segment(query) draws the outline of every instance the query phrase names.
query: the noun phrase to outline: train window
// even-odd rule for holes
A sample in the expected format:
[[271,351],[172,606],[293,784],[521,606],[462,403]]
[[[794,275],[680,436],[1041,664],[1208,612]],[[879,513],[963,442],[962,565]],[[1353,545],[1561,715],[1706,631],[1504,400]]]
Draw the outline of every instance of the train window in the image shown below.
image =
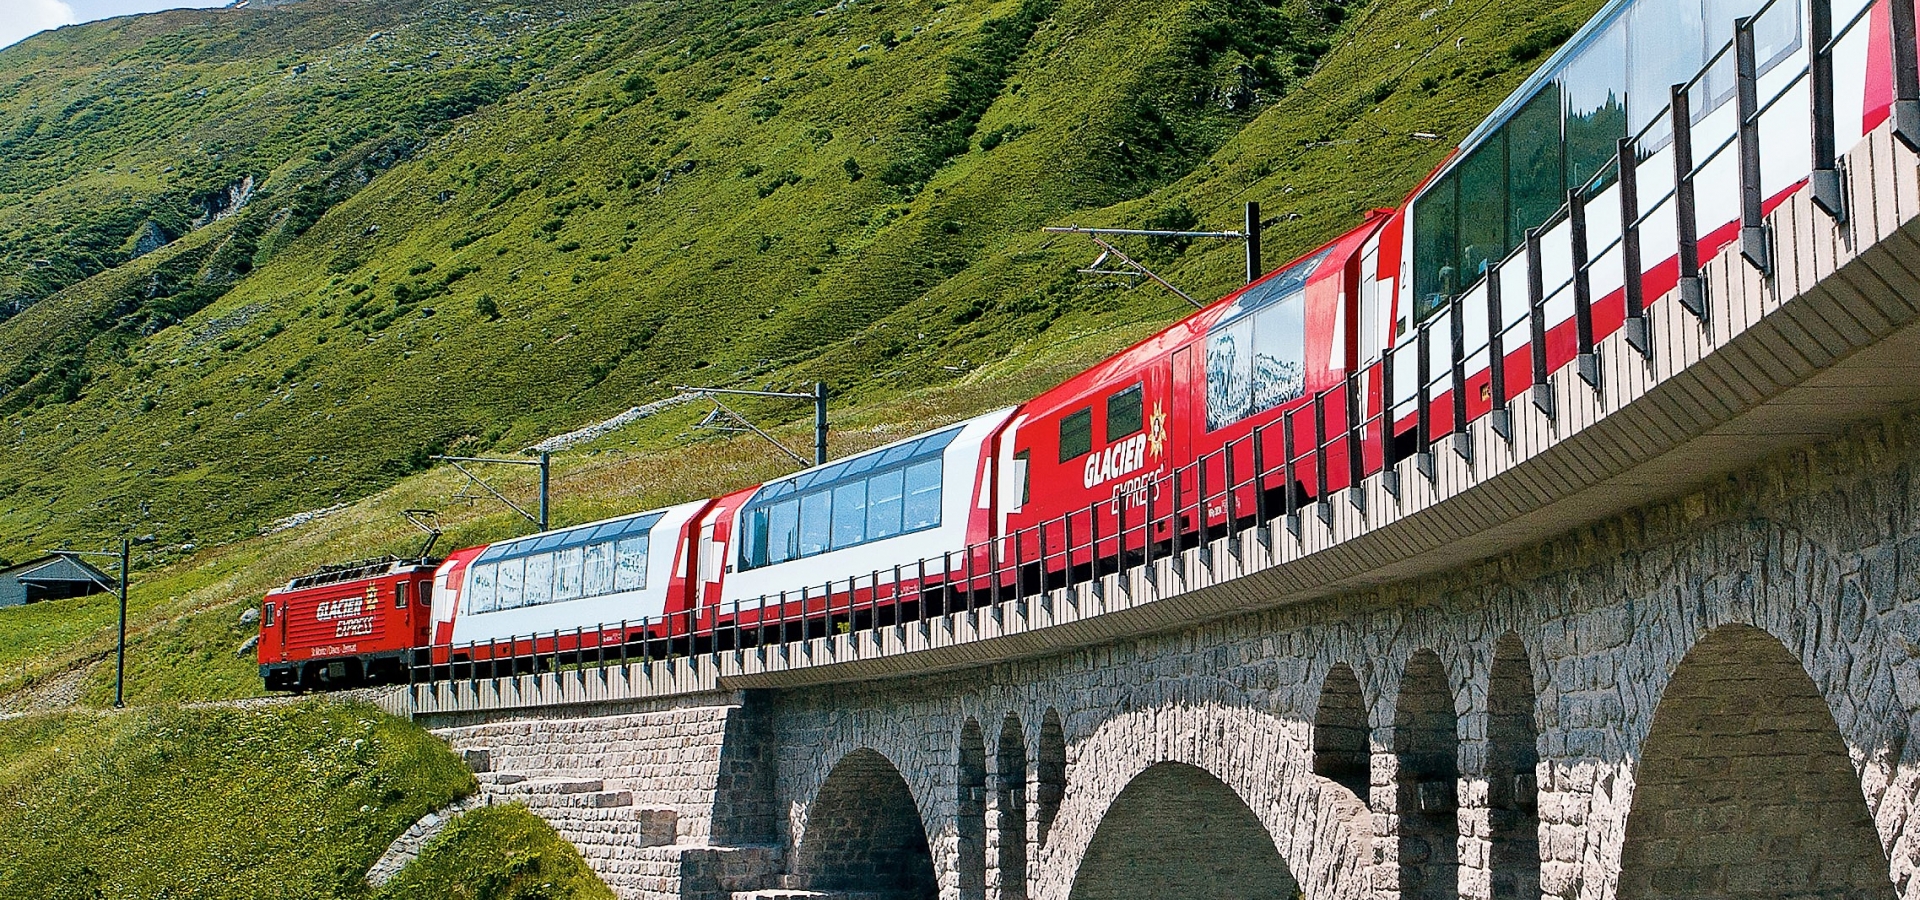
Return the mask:
[[1207,423],[1209,431],[1238,422],[1248,414],[1251,404],[1253,352],[1251,346],[1253,323],[1251,319],[1242,320],[1224,328],[1216,326],[1208,336],[1205,352]]
[[1106,405],[1105,440],[1110,443],[1143,430],[1143,386],[1137,383],[1132,386],[1109,396]]
[[832,545],[834,549],[842,549],[863,543],[866,538],[866,520],[867,484],[864,479],[836,485],[832,491]]
[[1566,179],[1562,190],[1591,186],[1595,192],[1617,181],[1617,176],[1608,164],[1617,153],[1619,140],[1628,135],[1625,91],[1627,55],[1626,36],[1627,21],[1622,18],[1600,33],[1570,64],[1561,81],[1564,100],[1564,138],[1566,145]]
[[1262,309],[1253,320],[1252,413],[1262,412],[1302,396],[1304,392],[1305,356],[1304,293]]
[[872,477],[867,482],[867,516],[866,531],[868,539],[880,539],[898,534],[901,530],[904,493],[904,470],[896,469]]
[[590,545],[584,548],[582,568],[582,593],[586,596],[596,596],[614,592],[615,586],[614,544],[610,541]]
[[554,600],[553,587],[554,557],[550,554],[536,554],[526,559],[525,582],[519,605],[523,606],[543,604]]
[[1549,82],[1517,112],[1506,128],[1508,141],[1508,247],[1518,247],[1523,243],[1528,229],[1544,224],[1564,203],[1565,165],[1561,126],[1562,107],[1559,85]]
[[1091,452],[1092,446],[1092,412],[1090,407],[1073,412],[1062,418],[1059,427],[1059,461],[1065,463]]
[[765,554],[759,557],[763,562],[782,562],[799,557],[799,500],[790,499],[763,510],[767,518],[767,533]]
[[[1626,101],[1629,113],[1629,132],[1637,134],[1656,120],[1671,121],[1666,114],[1672,85],[1689,81],[1704,62],[1703,43],[1672,38],[1678,35],[1703,34],[1702,10],[1697,3],[1671,2],[1639,2],[1629,13],[1629,63],[1627,67]],[[1672,137],[1670,125],[1661,123],[1648,130],[1643,146],[1644,151],[1656,150]]]
[[[1457,289],[1456,269],[1460,244],[1458,229],[1458,178],[1448,175],[1418,198],[1414,205],[1414,287],[1413,312],[1417,318],[1423,318],[1440,308]],[[1504,239],[1506,216],[1497,221]],[[1500,209],[1504,210],[1504,198]]]
[[1422,318],[1448,296],[1477,280],[1484,266],[1502,260],[1509,248],[1506,239],[1507,212],[1506,207],[1507,143],[1503,132],[1495,135],[1462,163],[1458,171],[1458,190],[1461,197],[1471,199],[1472,211],[1459,217],[1456,235],[1460,245],[1458,266],[1447,289],[1420,307]]
[[495,596],[483,599],[480,611],[489,611],[497,609],[517,607],[524,592],[525,574],[525,558],[517,558],[504,561],[498,564]]
[[799,556],[810,556],[825,552],[830,547],[831,525],[831,496],[828,490],[822,489],[800,497],[799,512],[800,537],[799,542]]
[[408,607],[409,603],[410,584],[405,582],[396,583],[394,599],[394,609],[404,609]]
[[572,547],[561,550],[554,555],[554,587],[552,599],[556,601],[576,599],[582,596],[582,575],[584,559],[583,547]]
[[466,587],[466,612],[480,612],[490,608],[494,602],[495,589],[494,589],[497,566],[493,564],[471,566]]
[[1030,464],[1030,450],[1021,450],[1014,454],[1013,460],[1018,471],[1021,485],[1021,506],[1023,507],[1031,501],[1030,489],[1031,485]]
[[432,587],[432,581],[422,581],[418,583],[418,587],[415,593],[418,604],[423,609],[431,607]]
[[646,533],[624,537],[617,543],[615,554],[615,591],[643,590],[647,583],[650,540]]
[[911,531],[937,526],[941,523],[941,483],[942,465],[940,459],[936,458],[907,467],[904,474],[906,497],[904,511],[904,530]]
[[275,605],[271,603],[263,604],[262,617],[262,622],[263,626],[270,627],[274,625]]

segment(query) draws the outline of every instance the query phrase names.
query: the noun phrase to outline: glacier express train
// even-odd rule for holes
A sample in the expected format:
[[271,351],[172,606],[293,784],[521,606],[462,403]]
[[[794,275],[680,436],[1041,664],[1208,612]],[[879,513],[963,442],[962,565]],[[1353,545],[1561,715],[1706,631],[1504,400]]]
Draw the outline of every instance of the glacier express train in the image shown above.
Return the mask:
[[[1895,86],[1888,0],[1615,0],[1482,122],[1398,209],[1370,211],[1356,228],[1032,400],[728,495],[457,551],[443,560],[383,560],[304,575],[265,596],[259,646],[260,671],[271,689],[302,689],[402,677],[417,667],[480,674],[625,654],[637,646],[681,653],[731,642],[784,640],[932,615],[1055,586],[1300,510],[1433,445],[1434,439],[1524,397],[1531,385],[1629,323],[1643,304],[1684,286],[1695,262],[1743,239],[1737,116],[1741,60],[1751,60],[1760,154],[1759,198],[1766,209],[1807,188],[1816,150],[1808,113],[1814,51],[1831,59],[1834,145],[1844,150],[1889,119]],[[1677,154],[1698,200],[1692,223],[1681,222]],[[1750,53],[1735,44],[1736,18],[1747,23]]]

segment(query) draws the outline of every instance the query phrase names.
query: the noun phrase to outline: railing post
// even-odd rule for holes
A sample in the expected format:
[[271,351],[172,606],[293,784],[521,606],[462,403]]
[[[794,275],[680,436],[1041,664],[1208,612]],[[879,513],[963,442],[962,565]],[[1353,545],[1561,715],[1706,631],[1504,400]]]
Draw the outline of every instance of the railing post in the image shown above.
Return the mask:
[[1090,591],[1094,597],[1105,600],[1104,584],[1100,571],[1100,530],[1098,526],[1098,511],[1100,505],[1097,501],[1089,505],[1089,549],[1090,571]]
[[1397,426],[1395,396],[1395,358],[1405,345],[1397,342],[1393,346],[1386,348],[1381,358],[1381,387],[1382,407],[1381,411],[1382,473],[1382,483],[1387,492],[1397,500],[1400,496],[1400,479],[1397,467],[1398,460],[1395,446]]
[[1234,445],[1234,441],[1228,441],[1223,452],[1225,491],[1224,504],[1227,524],[1226,529],[1227,546],[1229,553],[1236,560],[1240,559],[1240,539],[1238,527],[1237,486]]
[[1264,445],[1269,424],[1255,428],[1252,433],[1251,462],[1254,470],[1253,481],[1256,518],[1255,533],[1256,540],[1265,548],[1272,548],[1270,531],[1271,505],[1265,485],[1267,473]]
[[1073,568],[1074,542],[1072,532],[1072,527],[1073,510],[1068,510],[1062,518],[1064,553],[1063,570],[1063,586],[1070,589],[1074,583]]
[[1808,39],[1810,55],[1810,126],[1812,167],[1809,180],[1813,204],[1837,222],[1846,221],[1846,204],[1836,158],[1836,114],[1834,106],[1834,67],[1830,44],[1832,43],[1832,0],[1810,0]]
[[1451,348],[1452,408],[1451,444],[1456,454],[1471,467],[1473,457],[1471,433],[1468,428],[1467,387],[1465,364],[1465,303],[1457,298],[1449,311]]
[[1283,510],[1285,518],[1285,526],[1290,533],[1297,538],[1301,532],[1298,504],[1296,465],[1295,409],[1282,414],[1281,420],[1283,429]]
[[1588,235],[1584,191],[1577,187],[1568,191],[1570,247],[1573,272],[1574,320],[1576,338],[1576,366],[1580,378],[1596,390],[1600,387],[1599,361],[1596,353],[1592,315],[1592,298]]
[[1736,82],[1736,113],[1738,120],[1739,166],[1741,205],[1741,254],[1761,274],[1770,276],[1772,271],[1769,241],[1763,217],[1763,192],[1761,162],[1759,111],[1757,92],[1757,62],[1752,16],[1735,20]]
[[1213,563],[1211,548],[1212,533],[1210,523],[1210,514],[1207,473],[1207,458],[1203,456],[1196,462],[1196,475],[1198,548],[1198,557],[1202,565],[1211,570]]
[[1675,84],[1671,91],[1671,107],[1675,176],[1674,203],[1676,222],[1678,268],[1677,295],[1682,306],[1704,322],[1707,313],[1704,286],[1701,280],[1698,253],[1698,222],[1696,208],[1691,126],[1691,97],[1685,84]]
[[1914,0],[1888,0],[1891,20],[1892,59],[1894,96],[1891,113],[1894,135],[1913,152],[1920,153],[1920,51],[1916,51],[1916,28]]
[[1366,497],[1363,482],[1365,467],[1362,437],[1364,422],[1364,392],[1361,387],[1362,374],[1358,371],[1349,372],[1346,380],[1347,414],[1347,434],[1349,478],[1348,499],[1353,508],[1364,517],[1366,510]]
[[1641,252],[1637,144],[1633,138],[1621,138],[1617,144],[1618,182],[1622,227],[1620,247],[1623,278],[1624,315],[1623,330],[1625,341],[1644,357],[1650,359],[1652,350],[1649,321],[1645,314],[1644,287]]
[[1490,428],[1500,437],[1510,443],[1512,439],[1511,417],[1507,402],[1504,337],[1506,326],[1502,306],[1502,269],[1497,263],[1489,268],[1486,278],[1488,317],[1489,380],[1491,407],[1489,413]]
[[1549,378],[1546,334],[1543,262],[1541,256],[1540,229],[1536,227],[1527,230],[1525,244],[1528,257],[1528,274],[1530,341],[1533,380],[1532,399],[1535,406],[1551,420],[1555,418],[1555,398]]
[[1157,524],[1156,509],[1156,497],[1158,493],[1158,479],[1150,479],[1146,490],[1145,521],[1143,539],[1143,566],[1147,582],[1157,588],[1158,582],[1154,564],[1155,528]]
[[1315,392],[1312,406],[1314,418],[1314,450],[1316,485],[1316,516],[1325,524],[1331,527],[1333,515],[1331,503],[1327,499],[1329,483],[1326,461],[1327,436],[1324,391]]
[[1436,479],[1436,469],[1432,447],[1433,443],[1431,349],[1432,327],[1417,326],[1416,359],[1417,384],[1416,389],[1416,443],[1415,467],[1430,483]]

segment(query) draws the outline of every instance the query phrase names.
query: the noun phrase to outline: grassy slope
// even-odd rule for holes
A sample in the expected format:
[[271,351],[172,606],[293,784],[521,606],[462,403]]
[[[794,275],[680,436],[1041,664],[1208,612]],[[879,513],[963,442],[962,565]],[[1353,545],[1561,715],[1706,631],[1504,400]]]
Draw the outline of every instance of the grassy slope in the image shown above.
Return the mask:
[[519,806],[486,807],[463,815],[426,846],[418,859],[403,870],[376,895],[382,898],[444,898],[448,900],[612,900],[613,893],[593,875],[578,852],[541,819]]
[[368,894],[361,877],[390,841],[421,815],[475,789],[472,777],[445,746],[411,725],[364,706],[313,701],[251,710],[158,710],[30,716],[0,722],[0,788],[10,799],[0,810],[0,896],[53,898],[142,897],[356,897]]
[[[518,525],[485,507],[448,506],[459,483],[443,471],[405,477],[428,446],[512,447],[657,394],[676,380],[783,384],[819,376],[836,384],[836,454],[1025,397],[1180,314],[1184,305],[1157,290],[1078,279],[1069,270],[1091,256],[1082,244],[1034,233],[1041,221],[1136,222],[1185,209],[1204,225],[1232,225],[1244,198],[1266,203],[1271,265],[1338,233],[1368,206],[1393,204],[1446,150],[1415,131],[1457,139],[1525,74],[1535,57],[1509,50],[1575,25],[1597,4],[1579,0],[1543,7],[1485,1],[1438,7],[1394,0],[1354,8],[1314,73],[1244,119],[1212,113],[1218,66],[1232,72],[1235,48],[1198,52],[1209,24],[1249,16],[1208,5],[1060,3],[1026,41],[978,122],[977,134],[1014,134],[987,150],[978,138],[911,193],[879,183],[888,164],[910,149],[928,99],[951,95],[954,52],[1023,9],[1005,0],[992,4],[847,6],[718,31],[747,49],[712,51],[716,6],[636,7],[542,31],[525,52],[569,60],[520,93],[447,129],[417,157],[372,180],[203,313],[106,358],[78,400],[16,412],[1,476],[22,500],[0,513],[0,533],[53,535],[152,529],[163,537],[136,589],[130,691],[136,699],[239,696],[257,690],[249,662],[230,653],[245,634],[236,617],[265,588],[317,563],[411,545],[396,511],[417,505],[447,508],[452,545],[512,534]],[[696,412],[681,409],[561,457],[556,489],[561,523],[723,491],[783,470],[763,446],[686,440]],[[105,655],[113,606],[94,598],[18,612],[0,649],[0,688]],[[1162,271],[1204,296],[1230,288],[1238,266],[1235,246],[1149,251]],[[335,516],[290,532],[185,553],[177,542],[245,535],[262,516],[363,494],[393,484]],[[1155,99],[1188,117],[1143,137],[1129,98],[1170,83],[1207,100],[1203,110]],[[425,301],[396,303],[396,281],[412,296],[467,267],[477,268]],[[111,672],[93,670],[85,696],[105,700]],[[253,311],[217,343],[204,334]],[[484,295],[502,312],[497,322],[479,311]],[[804,444],[797,422],[780,433]]]

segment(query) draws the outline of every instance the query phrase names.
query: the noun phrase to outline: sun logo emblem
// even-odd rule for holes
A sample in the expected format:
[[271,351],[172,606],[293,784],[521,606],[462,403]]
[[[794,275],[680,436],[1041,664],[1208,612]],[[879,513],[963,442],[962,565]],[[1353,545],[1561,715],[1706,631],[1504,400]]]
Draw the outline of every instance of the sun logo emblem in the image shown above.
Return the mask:
[[1148,436],[1148,450],[1157,461],[1163,455],[1167,438],[1166,415],[1162,406],[1156,401],[1150,420]]

